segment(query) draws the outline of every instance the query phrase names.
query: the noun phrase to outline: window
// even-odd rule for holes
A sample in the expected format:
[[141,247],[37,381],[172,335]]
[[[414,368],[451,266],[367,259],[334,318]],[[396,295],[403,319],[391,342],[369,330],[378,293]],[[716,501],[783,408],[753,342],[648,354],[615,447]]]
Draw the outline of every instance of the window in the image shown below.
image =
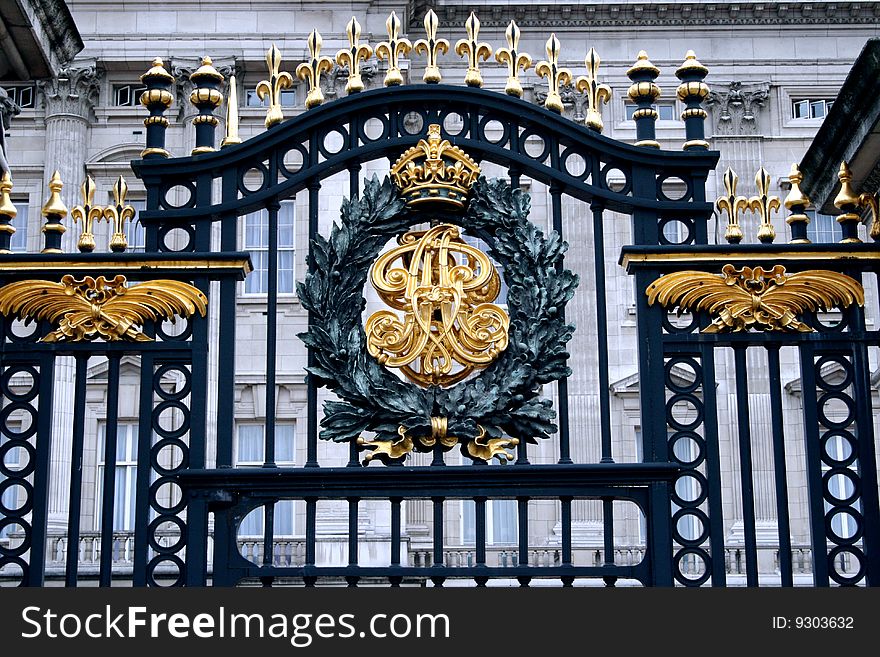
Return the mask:
[[[254,269],[245,280],[245,293],[250,294],[266,294],[268,290],[268,270],[269,218],[268,211],[264,209],[244,216],[244,249],[250,252]],[[294,292],[294,221],[294,201],[283,201],[278,212],[278,293],[283,294],[290,294]]]
[[[486,504],[486,541],[488,545],[515,545],[518,541],[518,517],[516,500],[489,500]],[[462,500],[462,542],[467,545],[476,543],[476,506],[474,500]]]
[[824,118],[831,109],[834,101],[833,98],[812,98],[808,99],[792,99],[792,119],[809,119]]
[[13,199],[13,204],[15,205],[17,212],[15,219],[13,219],[12,224],[15,228],[15,232],[11,235],[10,250],[13,252],[25,252],[27,249],[27,238],[29,210],[29,199]]
[[814,243],[832,243],[838,241],[836,217],[829,215],[818,213],[814,210],[806,210],[805,214],[810,218],[810,222],[807,226],[807,236],[810,241]]
[[[117,438],[115,467],[114,506],[113,531],[133,531],[135,519],[136,485],[137,481],[137,458],[138,424],[120,422],[117,426]],[[103,495],[103,481],[105,462],[106,425],[101,423],[98,428],[98,458],[95,527],[101,530]]]
[[[672,121],[676,120],[675,111],[675,106],[671,103],[658,103],[651,106],[658,112],[658,119],[665,121]],[[632,121],[635,112],[639,107],[635,104],[626,103],[625,107],[626,111],[626,120]]]
[[36,104],[35,85],[4,85],[3,87],[6,91],[10,99],[23,109],[35,108]]
[[126,238],[128,243],[127,252],[145,252],[145,230],[139,219],[140,213],[146,206],[145,200],[133,200],[128,203],[135,209],[135,216],[126,226]]
[[[246,93],[246,107],[268,107],[268,97],[262,100],[260,99],[255,90],[248,90]],[[295,90],[282,90],[280,96],[280,105],[283,107],[294,107],[296,104],[296,95]]]
[[142,84],[137,83],[135,84],[119,84],[113,85],[113,105],[121,107],[132,107],[139,106],[141,94],[146,91],[146,87]]
[[[264,424],[239,424],[237,428],[236,451],[235,462],[237,467],[261,467],[264,462],[265,447]],[[295,423],[277,423],[275,429],[275,463],[280,466],[294,466]],[[293,536],[295,513],[293,500],[283,500],[276,503],[274,518],[274,537]],[[262,537],[264,533],[264,511],[261,507],[252,511],[241,521],[238,531],[238,536]]]

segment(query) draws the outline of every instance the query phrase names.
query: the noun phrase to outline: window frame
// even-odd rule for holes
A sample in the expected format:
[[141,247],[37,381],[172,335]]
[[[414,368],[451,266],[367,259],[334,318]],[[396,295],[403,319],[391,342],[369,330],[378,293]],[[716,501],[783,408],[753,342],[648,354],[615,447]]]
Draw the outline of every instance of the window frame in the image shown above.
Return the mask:
[[[138,82],[116,82],[110,84],[110,106],[121,108],[135,108],[140,107],[140,97],[143,92],[147,90],[146,86],[142,83]],[[130,96],[129,102],[125,103],[119,103],[119,95],[125,89]]]
[[[517,500],[513,499],[487,499],[486,504],[486,546],[495,547],[506,547],[517,546],[519,541],[519,520]],[[461,499],[460,504],[460,537],[462,546],[476,546],[476,505],[474,499]],[[514,510],[514,525],[512,531],[513,536],[512,540],[503,540],[496,537],[494,524],[496,503],[507,503],[512,505]],[[469,515],[467,508],[473,508],[474,523],[465,522]],[[472,530],[473,536],[469,536]]]
[[[266,297],[268,293],[268,262],[265,268],[260,267],[264,253],[268,259],[268,210],[262,209],[241,216],[241,248],[251,255],[253,269],[242,283],[241,296],[249,299]],[[289,271],[290,279],[290,290],[283,290],[279,283],[278,290],[278,297],[292,298],[296,296],[297,267],[296,258],[296,240],[297,220],[296,203],[295,198],[281,201],[279,212],[279,243],[278,247],[279,265],[282,254],[289,254],[290,262],[290,269],[278,267],[279,282],[283,272]],[[255,217],[265,214],[265,222],[260,222],[261,246],[251,246],[248,241],[248,224]],[[291,240],[290,245],[281,245],[280,240],[281,232],[280,228],[282,224],[281,217],[284,208],[290,208],[290,224]],[[258,289],[254,291],[249,289],[250,280],[259,281],[256,285]],[[262,236],[265,229],[265,246],[262,246]],[[265,289],[263,285],[263,277],[265,277]]]
[[[114,498],[113,533],[134,532],[137,514],[136,504],[137,492],[138,448],[139,420],[131,417],[117,421],[117,456],[122,440],[126,445],[126,460],[115,459],[114,471]],[[106,462],[105,446],[107,425],[106,421],[99,421],[97,428],[95,495],[95,509],[93,525],[97,531],[103,532],[103,481]],[[125,482],[126,504],[122,507],[123,515],[121,527],[117,527],[117,514],[120,509],[119,501],[117,495],[120,472],[124,472],[127,481]]]

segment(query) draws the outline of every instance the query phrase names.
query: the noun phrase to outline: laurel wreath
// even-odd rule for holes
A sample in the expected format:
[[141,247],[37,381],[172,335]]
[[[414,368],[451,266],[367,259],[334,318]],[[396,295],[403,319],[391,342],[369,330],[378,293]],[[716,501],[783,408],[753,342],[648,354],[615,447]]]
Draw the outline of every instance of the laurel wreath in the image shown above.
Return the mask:
[[375,432],[377,441],[399,441],[401,427],[412,437],[432,435],[432,417],[446,417],[448,435],[457,437],[463,444],[484,432],[490,439],[510,436],[531,442],[547,438],[557,430],[552,402],[540,396],[541,386],[570,375],[566,347],[575,327],[565,322],[564,310],[578,283],[578,276],[560,266],[567,245],[554,230],[547,236],[528,220],[530,196],[502,180],[479,178],[473,186],[466,213],[451,219],[468,234],[484,238],[490,246],[488,254],[503,266],[510,324],[508,349],[478,375],[445,389],[435,385],[424,389],[396,377],[367,352],[362,316],[366,302],[362,293],[370,268],[387,241],[426,219],[424,214],[410,212],[387,176],[381,184],[375,176],[365,184],[362,195],[342,202],[341,222],[333,228],[329,240],[317,234],[310,245],[310,272],[297,287],[302,305],[313,314],[309,330],[298,335],[313,352],[315,364],[306,368],[317,384],[330,388],[342,401],[325,401],[320,439],[344,442],[355,440],[365,432]]

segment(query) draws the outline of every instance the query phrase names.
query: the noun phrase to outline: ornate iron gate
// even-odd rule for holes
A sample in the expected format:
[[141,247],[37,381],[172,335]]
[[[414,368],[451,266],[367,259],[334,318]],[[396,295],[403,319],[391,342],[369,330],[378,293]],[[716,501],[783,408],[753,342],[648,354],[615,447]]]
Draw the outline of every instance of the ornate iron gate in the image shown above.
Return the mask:
[[[144,159],[132,164],[147,189],[146,253],[60,254],[62,207],[47,203],[46,250],[40,255],[1,255],[3,330],[2,349],[4,420],[19,411],[33,418],[21,434],[3,426],[4,450],[23,449],[28,463],[17,471],[4,467],[4,489],[16,485],[26,492],[24,505],[2,509],[5,525],[15,525],[22,539],[1,549],[0,564],[19,566],[24,584],[42,585],[46,570],[52,395],[58,360],[73,356],[75,385],[67,545],[77,545],[88,357],[108,358],[104,491],[113,491],[120,362],[129,353],[140,358],[139,421],[132,571],[133,584],[232,585],[253,577],[267,585],[279,582],[391,583],[469,579],[481,587],[493,578],[554,579],[567,586],[583,578],[632,579],[644,585],[726,585],[716,395],[716,352],[733,349],[745,528],[744,554],[748,585],[758,585],[754,511],[751,506],[747,363],[756,350],[766,354],[772,402],[782,584],[792,585],[779,361],[780,348],[796,347],[801,364],[815,584],[875,584],[880,570],[877,485],[867,349],[878,344],[877,332],[865,327],[860,277],[876,272],[877,246],[853,243],[853,219],[842,219],[845,241],[834,245],[784,244],[710,245],[705,181],[717,162],[703,135],[706,69],[690,54],[678,72],[688,142],[681,153],[654,149],[656,69],[643,57],[630,72],[639,143],[631,146],[600,135],[598,60],[591,51],[583,84],[594,102],[585,128],[553,112],[563,76],[551,38],[542,74],[551,79],[544,108],[517,98],[517,43],[510,43],[508,95],[481,89],[472,76],[467,87],[435,84],[396,86],[399,40],[391,25],[384,55],[390,62],[388,85],[321,104],[319,79],[329,60],[319,57],[320,35],[309,37],[314,58],[297,72],[310,83],[309,111],[282,123],[276,96],[287,83],[274,46],[267,60],[274,69],[264,88],[271,105],[265,133],[239,144],[235,112],[229,113],[223,150],[213,152],[220,79],[208,62],[195,73],[196,147],[191,157],[167,159],[165,139],[171,80],[159,60],[145,76],[148,135]],[[306,195],[309,244],[318,238],[322,186],[332,176],[348,173],[350,199],[364,196],[363,170],[397,157],[426,138],[430,127],[477,162],[496,165],[514,190],[525,176],[549,187],[549,224],[564,239],[563,202],[567,196],[582,204],[594,238],[595,285],[576,292],[594,297],[598,329],[600,436],[571,436],[566,377],[557,383],[558,464],[531,464],[525,435],[507,467],[448,466],[438,440],[426,464],[361,467],[360,459],[377,445],[350,440],[348,467],[322,467],[319,454],[319,353],[308,349],[306,460],[300,468],[275,466],[275,413],[267,412],[264,468],[236,468],[233,456],[237,286],[250,270],[249,254],[238,250],[240,217],[264,209],[268,218],[265,406],[275,409],[278,344],[300,338],[278,332],[278,240],[280,203],[301,193]],[[643,463],[614,463],[611,434],[604,227],[630,217],[633,243],[623,249],[622,263],[635,277]],[[317,507],[327,499],[347,502],[347,566],[316,563]],[[391,520],[388,564],[359,565],[358,508],[367,501],[387,503]],[[602,501],[605,531],[597,563],[576,563],[573,557],[571,505],[585,499]],[[450,563],[443,547],[446,500],[474,501],[475,553],[472,563]],[[516,499],[519,532],[507,566],[487,563],[487,501]],[[613,504],[622,500],[636,503],[647,519],[646,550],[632,563],[615,562]],[[557,560],[538,564],[530,554],[528,514],[534,499],[559,504],[561,536]],[[403,508],[413,500],[427,500],[434,524],[433,549],[418,564],[401,561]],[[280,500],[296,500],[305,506],[303,554],[280,555],[273,534],[273,511]],[[235,537],[242,518],[259,506],[266,512],[259,559],[245,558]],[[111,583],[113,494],[103,498],[99,582]],[[572,463],[571,440],[601,440],[600,463]],[[451,211],[441,218],[492,244],[492,237]],[[78,552],[67,548],[65,582],[78,584]],[[111,321],[113,299],[140,292],[140,306],[121,308]],[[813,311],[841,307],[841,323],[828,327]],[[829,491],[834,475],[852,483],[842,500]],[[846,407],[843,419],[828,417],[822,406],[835,399]],[[842,576],[834,566],[844,552],[859,565]],[[22,333],[14,317],[39,317],[35,331]],[[851,532],[839,536],[833,516],[846,514]],[[348,63],[354,81],[360,57],[355,39]],[[162,317],[186,317],[184,329],[169,330]],[[825,448],[832,439],[846,448],[840,459]],[[682,517],[701,528],[691,535],[680,532]],[[693,481],[694,496],[684,497],[676,483]],[[665,190],[674,179],[685,191],[675,199]],[[696,447],[687,459],[675,447],[685,440]],[[84,298],[78,320],[67,298]],[[61,300],[54,315],[45,309],[52,294]],[[742,204],[731,189],[732,222]],[[686,322],[669,313],[677,307],[690,313]],[[309,271],[318,273],[319,261],[312,252]],[[89,199],[78,213],[90,221]],[[216,335],[205,310],[216,312]],[[844,375],[829,380],[828,364]],[[684,237],[672,244],[670,225]],[[429,28],[428,63],[435,54]]]

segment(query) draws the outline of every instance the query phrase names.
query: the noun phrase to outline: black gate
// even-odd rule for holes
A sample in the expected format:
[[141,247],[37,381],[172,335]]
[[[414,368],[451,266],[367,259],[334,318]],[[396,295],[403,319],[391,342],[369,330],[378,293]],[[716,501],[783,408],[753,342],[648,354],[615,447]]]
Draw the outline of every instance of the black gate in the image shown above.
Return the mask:
[[[3,466],[4,490],[16,484],[27,494],[22,505],[0,510],[19,538],[1,547],[0,565],[20,567],[23,584],[40,586],[46,577],[47,533],[53,380],[58,359],[73,357],[75,384],[67,546],[78,546],[88,357],[106,356],[108,401],[102,510],[106,528],[112,526],[114,481],[121,360],[130,354],[139,358],[139,421],[131,578],[135,585],[233,585],[248,580],[272,583],[404,584],[464,578],[484,587],[490,579],[553,579],[568,587],[585,578],[601,578],[610,587],[623,578],[647,585],[725,585],[729,557],[725,554],[715,364],[719,350],[732,349],[744,526],[743,562],[748,585],[758,585],[748,409],[748,366],[762,353],[771,399],[781,584],[793,584],[779,351],[796,348],[801,366],[814,584],[875,584],[880,570],[878,506],[868,348],[880,344],[877,331],[866,328],[860,294],[862,276],[877,273],[875,244],[708,244],[713,205],[706,200],[705,181],[719,158],[703,140],[705,70],[691,56],[678,72],[688,142],[681,153],[653,149],[652,74],[634,70],[640,145],[623,144],[520,98],[478,88],[440,84],[392,86],[349,95],[272,126],[256,138],[212,152],[219,92],[210,76],[192,96],[200,110],[194,157],[164,158],[169,83],[158,64],[145,78],[148,136],[145,158],[131,165],[147,189],[145,253],[60,254],[59,210],[47,210],[46,253],[24,256],[0,255],[2,284],[60,282],[65,275],[188,282],[191,305],[169,313],[187,318],[173,330],[145,310],[141,315],[145,340],[99,334],[74,342],[69,334],[52,341],[58,317],[45,318],[28,334],[8,309],[2,341],[3,422],[17,411],[32,417],[23,433],[3,426],[5,453],[18,447],[28,458],[18,471]],[[598,329],[600,435],[571,435],[566,378],[553,394],[558,415],[558,463],[532,464],[525,439],[506,467],[448,465],[439,449],[420,465],[362,467],[359,444],[351,442],[347,467],[321,467],[319,390],[313,376],[306,377],[306,461],[299,467],[276,466],[274,412],[266,412],[264,467],[233,467],[237,287],[250,270],[249,254],[237,249],[242,215],[264,209],[268,217],[265,408],[276,408],[278,344],[299,339],[278,330],[279,209],[283,200],[306,194],[308,239],[318,236],[322,187],[331,176],[348,173],[349,198],[361,194],[365,169],[382,169],[425,136],[430,125],[478,162],[498,166],[515,189],[525,177],[548,186],[550,227],[565,238],[563,207],[567,196],[583,205],[576,220],[592,226],[595,285],[581,284],[577,294],[591,296]],[[604,232],[608,223],[630,219],[632,244],[624,248],[621,263],[635,277],[643,463],[616,463],[612,451]],[[347,502],[347,565],[320,566],[316,558],[318,505],[330,500]],[[377,502],[389,505],[389,556],[386,565],[359,565],[359,509]],[[599,499],[603,509],[604,541],[589,564],[572,557],[572,504]],[[487,502],[516,499],[518,537],[501,564],[487,560]],[[444,516],[448,500],[474,501],[474,553],[464,559],[451,559],[444,542]],[[647,520],[644,552],[622,563],[614,541],[614,504],[635,502]],[[530,547],[529,520],[536,500],[558,505],[561,539],[551,559],[537,559]],[[433,525],[432,548],[415,560],[402,551],[406,503],[427,503]],[[291,499],[304,508],[304,539],[293,546],[276,541],[273,530],[275,505]],[[236,535],[243,517],[263,506],[263,535],[246,557]],[[111,583],[115,535],[107,528],[100,534],[100,584]],[[586,439],[601,442],[600,463],[572,463],[570,444]],[[68,585],[78,584],[78,550],[67,547],[64,574]],[[829,327],[814,310],[840,306],[841,320]],[[830,483],[835,475],[847,479],[846,496],[835,498]],[[791,298],[760,300],[764,291],[794,289]],[[824,409],[832,401],[846,410],[832,419]],[[847,535],[837,533],[839,515],[847,515]],[[694,448],[686,458],[676,446],[686,441]],[[200,303],[215,314],[216,334]],[[826,285],[828,271],[846,275]],[[686,521],[699,530],[680,531]]]

